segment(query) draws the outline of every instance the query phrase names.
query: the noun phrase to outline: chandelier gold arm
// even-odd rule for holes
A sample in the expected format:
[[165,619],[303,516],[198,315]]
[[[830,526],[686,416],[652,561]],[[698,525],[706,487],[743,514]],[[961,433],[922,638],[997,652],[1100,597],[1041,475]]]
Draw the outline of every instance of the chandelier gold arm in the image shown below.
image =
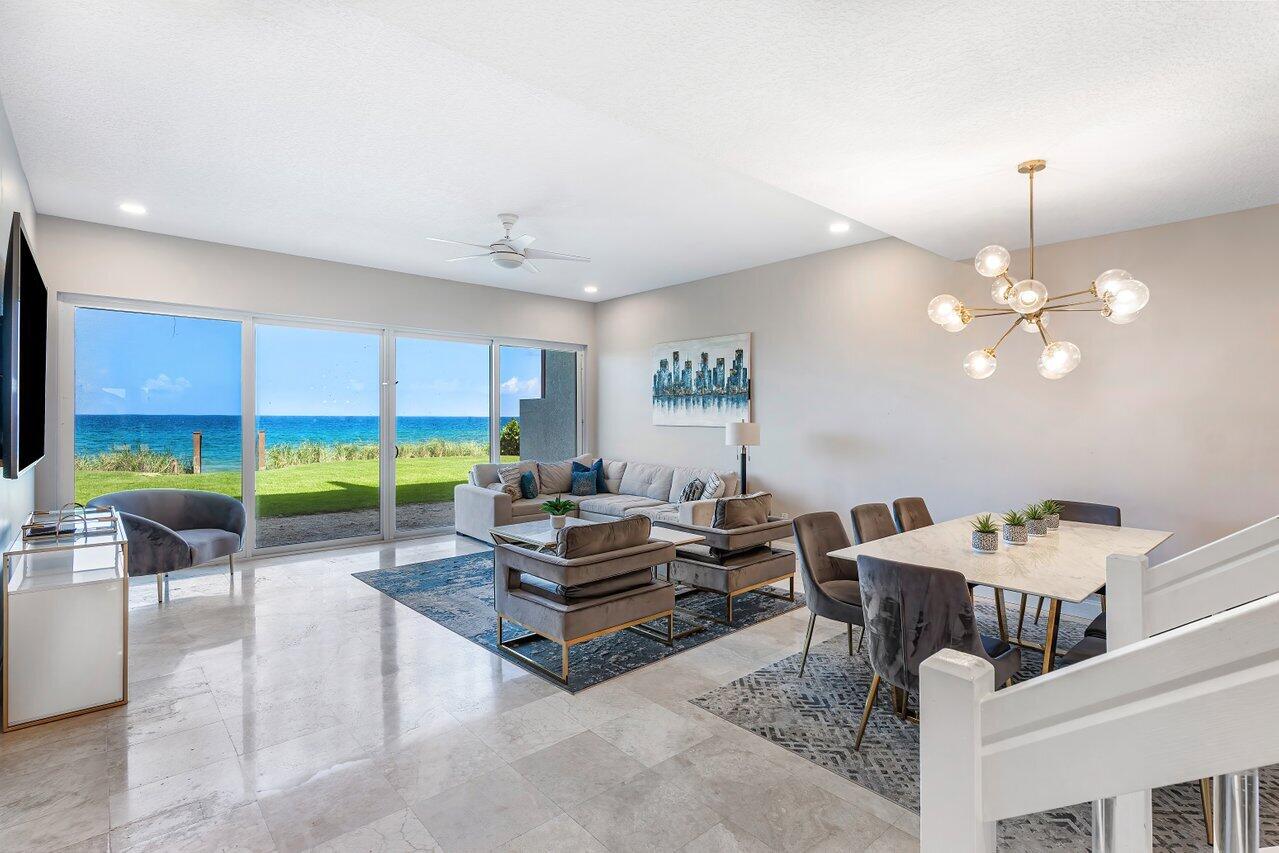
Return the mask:
[[1096,296],[1095,286],[1090,285],[1090,287],[1082,290],[1048,297],[1047,301],[1051,302],[1056,300],[1089,294],[1092,294],[1095,298]]
[[997,349],[1018,325],[1021,321],[1020,317],[1012,323],[1012,324],[995,343],[992,347],[984,349],[990,356],[994,357]]
[[1075,302],[1066,303],[1058,305],[1047,305],[1041,310],[1053,311],[1078,306],[1082,306],[1091,305],[1100,301],[1096,299],[1089,299]]

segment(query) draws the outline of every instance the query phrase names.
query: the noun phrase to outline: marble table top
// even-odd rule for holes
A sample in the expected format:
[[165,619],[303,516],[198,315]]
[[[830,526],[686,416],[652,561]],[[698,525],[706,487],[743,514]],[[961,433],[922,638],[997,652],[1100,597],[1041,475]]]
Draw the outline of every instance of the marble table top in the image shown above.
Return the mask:
[[962,572],[969,582],[1078,603],[1102,587],[1106,581],[1106,559],[1111,554],[1144,555],[1171,536],[1169,532],[1062,521],[1059,529],[1043,537],[1031,537],[1026,545],[1009,545],[1000,538],[998,553],[977,553],[971,549],[971,524],[976,514],[830,552],[831,556],[854,559],[861,554],[936,568],[944,568]]

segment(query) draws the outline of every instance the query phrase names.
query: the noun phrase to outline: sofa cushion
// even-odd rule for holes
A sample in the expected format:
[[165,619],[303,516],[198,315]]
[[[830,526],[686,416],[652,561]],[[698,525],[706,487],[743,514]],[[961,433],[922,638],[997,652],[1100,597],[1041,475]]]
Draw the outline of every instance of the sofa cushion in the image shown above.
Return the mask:
[[820,584],[822,592],[839,601],[861,607],[862,602],[859,583],[855,580],[830,580]]
[[570,476],[575,460],[563,460],[565,461],[548,463],[542,462],[537,463],[537,468],[540,485],[540,491],[544,493],[563,493],[571,490]]
[[579,507],[582,511],[621,518],[625,515],[627,510],[633,508],[661,506],[664,502],[641,496],[622,494],[610,494],[582,498],[579,502]]
[[642,587],[653,583],[652,569],[646,568],[592,582],[574,586],[567,586],[525,573],[520,575],[520,587],[536,595],[564,604],[597,598]]
[[470,473],[469,478],[472,485],[483,487],[487,487],[495,483],[500,483],[498,471],[499,465],[495,463],[481,463],[473,466]]
[[636,507],[627,508],[624,512],[624,516],[639,515],[644,515],[654,522],[661,522],[678,523],[679,514],[676,505],[670,504],[659,504],[654,506]]
[[627,462],[619,489],[621,494],[644,496],[664,502],[671,502],[670,492],[674,469],[669,466],[651,463],[635,462]]
[[515,517],[530,515],[540,514],[544,512],[541,508],[542,504],[548,496],[541,496],[531,499],[518,499],[512,501],[512,515]]
[[645,544],[648,542],[651,532],[651,521],[644,516],[633,516],[616,521],[568,526],[557,531],[556,555],[566,559],[574,559],[593,556]]
[[603,466],[605,489],[601,489],[601,493],[605,491],[616,494],[620,492],[620,485],[623,478],[627,463],[621,460],[617,460],[601,459]]
[[768,515],[771,504],[771,494],[766,492],[759,492],[748,495],[717,499],[712,526],[719,529],[731,529],[762,524],[768,520]]
[[227,530],[196,528],[198,529],[176,530],[177,535],[192,549],[192,566],[235,553],[240,549],[240,536]]

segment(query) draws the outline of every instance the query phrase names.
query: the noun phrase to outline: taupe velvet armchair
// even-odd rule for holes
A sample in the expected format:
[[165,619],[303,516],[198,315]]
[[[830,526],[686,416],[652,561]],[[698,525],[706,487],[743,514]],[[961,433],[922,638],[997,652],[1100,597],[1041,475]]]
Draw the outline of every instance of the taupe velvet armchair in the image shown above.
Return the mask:
[[93,498],[87,504],[92,507],[114,506],[121,514],[129,544],[129,576],[156,575],[158,601],[163,602],[166,596],[167,574],[227,557],[230,572],[234,572],[233,555],[240,550],[246,522],[246,511],[241,501],[218,493],[190,490],[164,489],[149,489],[117,492]]

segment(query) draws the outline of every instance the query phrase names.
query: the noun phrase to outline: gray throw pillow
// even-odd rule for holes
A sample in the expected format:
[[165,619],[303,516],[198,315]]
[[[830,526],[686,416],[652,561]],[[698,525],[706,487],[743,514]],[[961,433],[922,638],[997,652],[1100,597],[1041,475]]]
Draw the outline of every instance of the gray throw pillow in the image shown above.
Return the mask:
[[719,498],[723,496],[726,485],[724,481],[717,472],[712,472],[707,479],[701,497],[703,499]]
[[569,492],[571,488],[570,474],[572,470],[573,460],[568,460],[560,462],[537,464],[537,474],[540,485],[540,492],[546,494],[560,494]]
[[645,516],[635,515],[617,521],[567,526],[557,532],[556,556],[568,559],[592,556],[648,543],[651,532],[651,520]]
[[705,489],[705,483],[697,478],[693,478],[684,488],[680,498],[680,502],[686,502],[698,500],[702,497]]
[[766,522],[771,504],[771,494],[766,492],[759,492],[748,495],[717,499],[711,527],[719,529],[734,529],[762,524]]

